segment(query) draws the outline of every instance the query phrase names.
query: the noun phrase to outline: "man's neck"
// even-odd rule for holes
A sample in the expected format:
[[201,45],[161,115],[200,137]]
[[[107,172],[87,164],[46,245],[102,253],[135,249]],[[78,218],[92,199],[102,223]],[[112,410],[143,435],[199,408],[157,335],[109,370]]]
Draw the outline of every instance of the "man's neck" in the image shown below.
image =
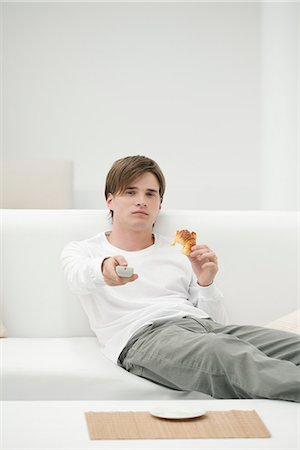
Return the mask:
[[144,230],[140,232],[131,230],[127,231],[123,230],[117,230],[113,228],[110,233],[107,237],[109,242],[116,247],[128,251],[138,251],[146,248],[154,244],[154,238],[152,232],[145,232]]

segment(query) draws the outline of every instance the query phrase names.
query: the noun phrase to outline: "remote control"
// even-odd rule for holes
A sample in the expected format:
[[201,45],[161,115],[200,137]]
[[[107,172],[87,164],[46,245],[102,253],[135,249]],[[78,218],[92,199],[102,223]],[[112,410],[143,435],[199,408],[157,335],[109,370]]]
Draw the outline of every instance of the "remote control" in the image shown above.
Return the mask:
[[117,274],[121,277],[128,277],[128,278],[132,276],[134,272],[134,271],[133,267],[125,266],[116,266],[116,270]]

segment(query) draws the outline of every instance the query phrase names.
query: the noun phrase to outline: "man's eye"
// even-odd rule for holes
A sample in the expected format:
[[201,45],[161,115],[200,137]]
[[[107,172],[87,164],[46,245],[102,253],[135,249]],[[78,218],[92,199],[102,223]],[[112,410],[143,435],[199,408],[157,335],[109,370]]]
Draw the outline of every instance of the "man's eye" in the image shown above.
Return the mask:
[[146,195],[151,197],[152,196],[156,195],[155,194],[151,192],[148,192]]
[[126,194],[132,196],[130,195],[134,195],[135,191],[126,191]]

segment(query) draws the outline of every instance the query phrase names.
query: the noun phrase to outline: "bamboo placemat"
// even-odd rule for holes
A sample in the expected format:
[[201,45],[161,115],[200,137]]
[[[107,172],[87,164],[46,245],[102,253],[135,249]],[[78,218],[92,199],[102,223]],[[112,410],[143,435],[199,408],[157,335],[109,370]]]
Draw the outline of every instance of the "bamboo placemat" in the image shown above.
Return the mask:
[[156,418],[146,411],[140,412],[135,412],[131,411],[123,412],[86,412],[85,416],[88,428],[90,439],[95,440],[138,439],[175,439],[208,438],[267,438],[271,436],[268,430],[255,410],[229,410],[227,411],[207,411],[205,415],[196,418],[175,420]]

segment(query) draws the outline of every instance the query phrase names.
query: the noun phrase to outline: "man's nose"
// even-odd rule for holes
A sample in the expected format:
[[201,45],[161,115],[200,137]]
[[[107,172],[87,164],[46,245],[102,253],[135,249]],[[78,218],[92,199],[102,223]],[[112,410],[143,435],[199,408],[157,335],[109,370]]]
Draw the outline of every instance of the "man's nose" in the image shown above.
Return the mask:
[[141,195],[140,195],[136,202],[136,205],[139,206],[146,206],[147,204],[146,197]]

